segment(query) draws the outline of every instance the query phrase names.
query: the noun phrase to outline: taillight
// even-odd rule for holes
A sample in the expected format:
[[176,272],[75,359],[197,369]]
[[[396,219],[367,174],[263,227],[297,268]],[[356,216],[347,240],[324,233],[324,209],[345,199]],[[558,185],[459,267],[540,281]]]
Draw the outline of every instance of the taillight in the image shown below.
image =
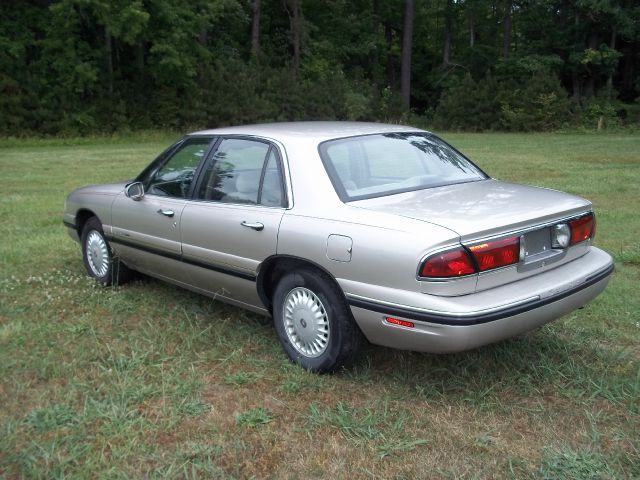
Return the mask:
[[468,254],[464,248],[461,247],[457,249],[435,254],[427,258],[424,262],[420,271],[422,277],[442,278],[457,277],[475,273],[476,272],[472,262]]
[[594,237],[595,231],[595,219],[594,214],[590,213],[586,215],[570,221],[568,222],[571,230],[571,239],[570,244],[571,246]]
[[519,237],[511,237],[502,239],[480,243],[469,247],[469,249],[474,257],[480,271],[488,270],[513,264],[519,262],[519,252],[520,248]]

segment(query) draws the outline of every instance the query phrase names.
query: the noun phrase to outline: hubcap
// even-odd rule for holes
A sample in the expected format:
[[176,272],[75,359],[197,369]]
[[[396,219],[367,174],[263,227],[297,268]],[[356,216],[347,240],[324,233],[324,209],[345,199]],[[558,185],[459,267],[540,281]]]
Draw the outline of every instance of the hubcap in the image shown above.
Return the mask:
[[92,230],[89,234],[86,241],[86,250],[88,263],[93,273],[98,277],[102,277],[106,275],[109,265],[109,256],[107,244],[101,234],[94,230]]
[[302,287],[296,287],[287,294],[284,303],[284,325],[287,336],[290,342],[299,353],[311,358],[320,356],[327,348],[330,334],[328,315],[321,301],[312,291]]

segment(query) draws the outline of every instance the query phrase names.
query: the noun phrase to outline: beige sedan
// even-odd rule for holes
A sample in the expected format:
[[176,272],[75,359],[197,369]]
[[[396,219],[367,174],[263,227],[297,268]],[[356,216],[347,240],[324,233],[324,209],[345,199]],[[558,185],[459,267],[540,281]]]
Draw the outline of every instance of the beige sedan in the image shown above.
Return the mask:
[[300,122],[231,127],[191,133],[170,147],[132,181],[82,188],[68,195],[63,219],[72,237],[80,242],[87,273],[106,286],[125,281],[133,270],[274,318],[276,332],[288,357],[303,367],[318,372],[331,372],[352,362],[365,338],[378,345],[436,353],[453,352],[473,348],[530,330],[584,305],[604,290],[614,267],[610,256],[592,245],[596,222],[590,201],[562,192],[495,181],[458,151],[431,133],[405,126],[346,122]]

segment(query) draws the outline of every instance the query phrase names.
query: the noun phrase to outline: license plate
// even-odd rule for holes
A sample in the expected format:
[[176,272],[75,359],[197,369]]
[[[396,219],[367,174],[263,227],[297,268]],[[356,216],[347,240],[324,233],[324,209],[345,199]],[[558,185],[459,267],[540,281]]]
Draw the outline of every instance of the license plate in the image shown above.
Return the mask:
[[529,257],[533,257],[540,254],[547,254],[551,248],[551,230],[549,227],[529,232],[524,234],[521,240],[524,244],[524,259],[528,259]]

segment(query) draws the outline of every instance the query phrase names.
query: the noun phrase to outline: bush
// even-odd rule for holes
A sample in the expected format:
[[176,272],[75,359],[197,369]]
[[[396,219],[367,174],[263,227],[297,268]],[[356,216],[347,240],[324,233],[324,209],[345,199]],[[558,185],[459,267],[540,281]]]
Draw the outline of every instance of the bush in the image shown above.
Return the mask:
[[480,131],[493,129],[497,127],[500,119],[500,106],[496,94],[498,86],[496,81],[489,75],[478,83],[468,73],[459,82],[444,93],[434,115],[434,123],[437,128],[460,130]]
[[561,127],[568,119],[570,114],[568,95],[555,75],[545,70],[540,70],[532,74],[522,75],[522,81],[516,75],[496,79],[489,74],[484,78],[477,82],[468,74],[444,93],[435,113],[434,122],[439,128],[474,131],[499,129],[513,131],[552,130]]
[[530,76],[521,87],[517,84],[504,82],[501,86],[500,97],[501,114],[499,125],[502,129],[510,131],[546,131],[559,128],[568,120],[570,112],[569,108],[570,104],[566,90],[562,87],[557,77],[547,71],[541,70]]

